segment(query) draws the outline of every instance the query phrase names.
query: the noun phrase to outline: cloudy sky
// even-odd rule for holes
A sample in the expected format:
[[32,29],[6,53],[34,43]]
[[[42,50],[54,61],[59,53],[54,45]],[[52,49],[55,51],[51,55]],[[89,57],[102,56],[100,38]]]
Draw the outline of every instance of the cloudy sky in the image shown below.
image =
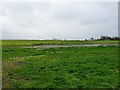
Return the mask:
[[9,3],[5,3],[1,4],[0,9],[1,7],[0,18],[0,22],[2,33],[2,39],[49,39],[53,38],[66,39],[90,39],[91,37],[95,38],[99,38],[101,35],[116,36],[118,35],[118,3],[116,2],[96,2],[98,3],[92,2],[84,2],[86,3],[78,2],[80,3],[74,2],[75,3],[69,2],[63,2],[59,3],[51,2],[38,2],[40,3],[34,2],[35,3],[29,2],[23,2],[19,3],[11,2]]

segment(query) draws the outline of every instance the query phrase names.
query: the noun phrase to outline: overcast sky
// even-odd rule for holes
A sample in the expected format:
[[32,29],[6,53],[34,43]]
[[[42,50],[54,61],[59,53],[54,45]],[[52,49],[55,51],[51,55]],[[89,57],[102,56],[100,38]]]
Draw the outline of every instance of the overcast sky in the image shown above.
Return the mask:
[[59,3],[51,2],[46,2],[32,3],[24,2],[18,3],[13,2],[9,3],[5,3],[0,6],[1,10],[0,15],[0,23],[2,31],[2,39],[49,39],[53,38],[66,39],[90,39],[91,37],[96,38],[100,37],[102,35],[114,36],[118,36],[118,3],[116,2],[106,2],[108,3],[102,2],[103,3],[97,2],[98,3],[92,2],[86,3],[78,2],[80,3],[74,2],[76,3],[68,2],[63,2]]

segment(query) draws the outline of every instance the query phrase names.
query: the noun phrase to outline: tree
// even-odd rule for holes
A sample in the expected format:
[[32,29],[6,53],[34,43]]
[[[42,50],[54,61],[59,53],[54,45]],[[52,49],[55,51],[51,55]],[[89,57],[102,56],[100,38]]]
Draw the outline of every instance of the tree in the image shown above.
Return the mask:
[[94,38],[91,38],[91,40],[94,40]]

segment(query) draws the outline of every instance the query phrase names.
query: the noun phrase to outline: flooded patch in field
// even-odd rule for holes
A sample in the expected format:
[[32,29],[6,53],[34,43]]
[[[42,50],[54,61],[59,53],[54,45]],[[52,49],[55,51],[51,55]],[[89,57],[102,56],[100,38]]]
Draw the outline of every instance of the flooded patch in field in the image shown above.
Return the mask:
[[65,47],[88,47],[101,46],[118,46],[118,44],[73,44],[69,45],[46,45],[32,46],[23,46],[23,48],[42,48],[40,49],[48,48],[52,48]]

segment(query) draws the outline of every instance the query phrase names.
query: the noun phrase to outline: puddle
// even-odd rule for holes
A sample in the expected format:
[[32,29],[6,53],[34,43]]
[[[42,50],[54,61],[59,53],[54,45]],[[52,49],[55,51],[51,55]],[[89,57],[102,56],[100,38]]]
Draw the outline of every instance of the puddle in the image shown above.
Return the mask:
[[20,66],[26,64],[26,62],[20,61],[19,61],[15,63],[16,66]]
[[65,47],[88,47],[101,46],[118,46],[118,44],[78,44],[74,45],[76,44],[72,45],[73,44],[69,45],[46,45],[32,46],[23,46],[23,48],[42,48],[40,49],[48,48],[52,48]]

